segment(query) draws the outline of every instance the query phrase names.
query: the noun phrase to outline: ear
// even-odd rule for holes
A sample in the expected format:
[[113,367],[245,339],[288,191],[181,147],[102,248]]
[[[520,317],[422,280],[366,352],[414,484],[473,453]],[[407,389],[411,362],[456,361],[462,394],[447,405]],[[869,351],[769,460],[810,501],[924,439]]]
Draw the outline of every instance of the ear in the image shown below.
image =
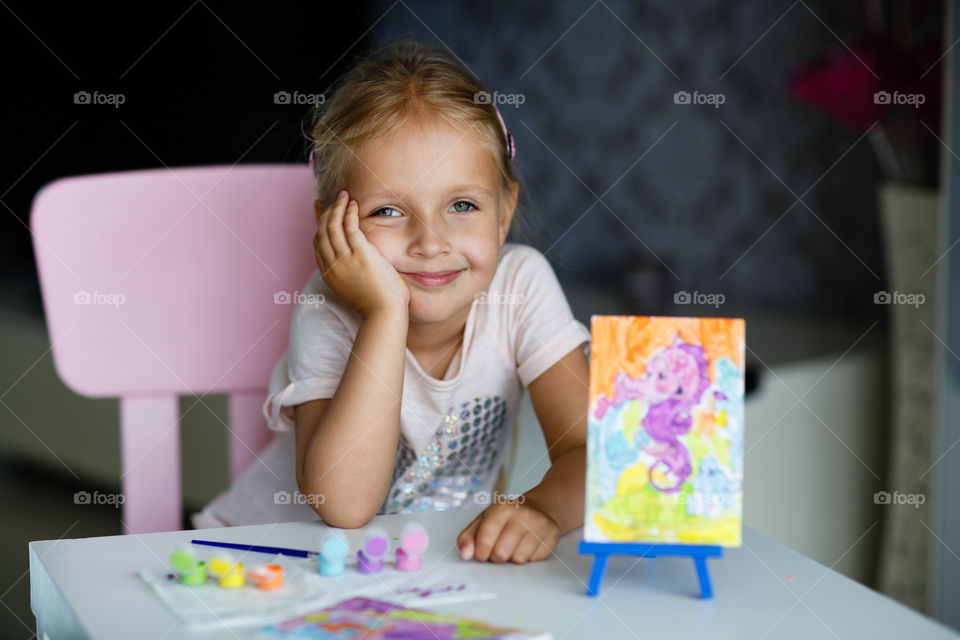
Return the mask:
[[519,184],[517,181],[513,181],[509,188],[504,201],[499,223],[499,245],[503,245],[508,234],[517,203],[518,198]]
[[319,220],[322,214],[326,207],[324,201],[317,199],[314,203],[315,217],[317,224],[319,224]]

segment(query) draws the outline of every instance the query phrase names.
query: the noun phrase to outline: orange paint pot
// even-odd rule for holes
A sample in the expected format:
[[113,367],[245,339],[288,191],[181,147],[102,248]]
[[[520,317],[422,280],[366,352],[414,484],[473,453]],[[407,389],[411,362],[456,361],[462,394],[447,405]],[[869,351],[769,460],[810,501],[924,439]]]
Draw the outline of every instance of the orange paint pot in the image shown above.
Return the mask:
[[247,579],[254,584],[260,589],[267,590],[279,588],[283,586],[284,574],[282,566],[277,564],[264,564],[256,567],[247,572]]

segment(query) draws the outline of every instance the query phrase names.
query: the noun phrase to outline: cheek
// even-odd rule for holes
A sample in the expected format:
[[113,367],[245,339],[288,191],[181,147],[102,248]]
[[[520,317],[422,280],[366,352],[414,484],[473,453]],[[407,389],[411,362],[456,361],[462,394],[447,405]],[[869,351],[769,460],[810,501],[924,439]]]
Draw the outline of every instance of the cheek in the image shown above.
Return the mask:
[[386,256],[394,252],[398,243],[397,234],[381,226],[374,224],[365,224],[361,221],[359,228],[367,240]]
[[465,229],[463,234],[458,243],[462,251],[475,266],[478,270],[495,271],[499,260],[500,245],[498,232],[495,225],[491,225],[487,220],[484,225],[477,225],[469,229]]
[[488,240],[482,241],[475,239],[469,249],[465,253],[471,266],[476,272],[484,274],[491,278],[495,272],[499,261],[499,248],[497,244]]

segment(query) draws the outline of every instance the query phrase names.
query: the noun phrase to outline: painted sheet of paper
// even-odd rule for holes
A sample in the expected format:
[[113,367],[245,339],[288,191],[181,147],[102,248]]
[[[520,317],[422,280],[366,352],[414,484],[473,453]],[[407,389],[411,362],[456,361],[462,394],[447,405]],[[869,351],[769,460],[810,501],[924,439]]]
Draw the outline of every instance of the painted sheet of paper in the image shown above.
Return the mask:
[[381,572],[373,574],[359,574],[354,561],[342,575],[331,577],[318,575],[316,561],[277,555],[270,562],[284,566],[285,580],[282,588],[267,591],[261,590],[251,584],[231,589],[220,587],[213,578],[203,585],[190,586],[181,584],[174,575],[162,570],[141,569],[140,576],[169,608],[183,628],[191,632],[207,631],[227,627],[241,627],[267,624],[287,619],[354,596],[385,599],[412,607],[428,607],[436,605],[496,598],[497,593],[477,581],[465,579],[455,565],[443,562],[424,565],[418,572],[398,571],[388,563]]
[[627,542],[741,545],[744,414],[743,406],[745,321],[737,318],[696,318],[594,315],[591,319],[590,381],[588,424],[588,453],[584,539],[591,542]]
[[431,640],[552,640],[552,634],[526,631],[492,625],[482,621],[459,616],[455,614],[407,608],[397,603],[358,597],[343,601],[319,611],[260,629],[261,634],[276,637],[321,640],[333,640],[342,638]]

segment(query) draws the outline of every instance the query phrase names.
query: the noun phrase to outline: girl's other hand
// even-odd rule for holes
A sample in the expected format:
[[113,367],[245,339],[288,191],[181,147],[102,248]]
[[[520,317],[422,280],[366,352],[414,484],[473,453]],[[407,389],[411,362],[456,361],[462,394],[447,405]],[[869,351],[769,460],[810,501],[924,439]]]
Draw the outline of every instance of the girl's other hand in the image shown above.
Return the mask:
[[540,509],[525,503],[510,502],[490,505],[458,535],[457,542],[463,560],[491,561],[495,563],[512,562],[518,564],[546,559],[553,552],[560,538],[560,530],[556,522]]
[[401,310],[406,313],[409,302],[409,288],[397,271],[375,246],[369,242],[359,228],[358,202],[349,199],[347,191],[341,191],[336,201],[324,210],[318,220],[318,230],[314,237],[315,257],[323,279],[341,300],[367,317],[376,312]]

